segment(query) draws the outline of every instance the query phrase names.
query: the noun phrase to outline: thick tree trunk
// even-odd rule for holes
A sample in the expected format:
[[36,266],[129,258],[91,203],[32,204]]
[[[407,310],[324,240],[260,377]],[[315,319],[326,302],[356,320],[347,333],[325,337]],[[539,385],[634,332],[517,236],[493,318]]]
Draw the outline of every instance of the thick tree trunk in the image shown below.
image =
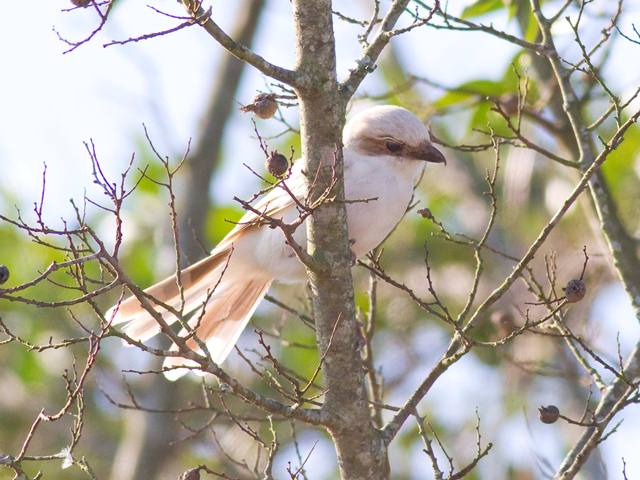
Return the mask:
[[[323,372],[327,390],[323,411],[332,424],[329,428],[336,447],[342,479],[388,479],[388,464],[386,447],[370,418],[365,386],[364,368],[357,347],[357,329],[355,318],[353,285],[351,274],[351,255],[347,228],[345,203],[339,201],[327,203],[315,211],[307,226],[309,252],[320,267],[309,270],[319,350],[324,357]],[[297,92],[300,99],[300,118],[303,154],[311,198],[316,197],[333,183],[336,175],[338,180],[331,195],[344,200],[343,170],[341,139],[345,107],[339,95],[336,74],[335,48],[330,0],[298,0],[293,2],[297,44],[297,70],[302,80]]]

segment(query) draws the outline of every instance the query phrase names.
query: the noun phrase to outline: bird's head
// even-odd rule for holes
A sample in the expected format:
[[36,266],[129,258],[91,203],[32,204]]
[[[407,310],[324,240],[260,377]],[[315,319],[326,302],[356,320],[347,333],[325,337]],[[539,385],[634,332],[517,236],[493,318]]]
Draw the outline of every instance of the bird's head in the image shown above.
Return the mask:
[[411,112],[401,107],[387,105],[372,107],[354,116],[345,126],[343,134],[343,143],[346,148],[351,148],[364,155],[381,155],[398,157],[404,160],[413,160],[438,163],[446,163],[445,157],[430,142],[427,130],[421,121]]

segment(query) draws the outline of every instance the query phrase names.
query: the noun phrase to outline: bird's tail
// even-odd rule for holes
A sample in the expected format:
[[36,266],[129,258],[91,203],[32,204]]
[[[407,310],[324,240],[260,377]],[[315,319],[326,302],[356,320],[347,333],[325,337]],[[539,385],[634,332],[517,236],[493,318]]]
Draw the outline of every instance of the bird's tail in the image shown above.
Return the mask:
[[[268,291],[272,279],[256,277],[233,280],[225,285],[225,294],[209,301],[203,310],[197,311],[189,321],[189,326],[196,329],[196,334],[206,345],[212,360],[218,364],[222,363],[230,353],[260,302]],[[176,380],[190,370],[178,368],[183,365],[188,367],[196,365],[192,361],[179,357],[167,357],[164,362],[164,367],[171,370],[165,371],[165,376],[171,380]],[[193,351],[200,351],[195,340],[191,337],[186,343]],[[184,336],[188,333],[183,329],[179,336]],[[177,350],[174,344],[171,350]]]
[[[211,255],[181,272],[182,295],[174,275],[145,290],[148,295],[178,310],[184,301],[184,312],[196,311],[189,321],[190,328],[195,328],[197,337],[206,344],[212,359],[219,364],[226,359],[272,282],[271,278],[257,275],[247,276],[244,269],[235,269],[229,264],[231,251],[227,250]],[[134,295],[113,307],[107,314],[107,320],[113,318],[112,325],[126,323],[123,332],[135,340],[144,341],[160,332],[160,327],[156,321],[142,306]],[[167,378],[175,380],[190,370],[177,368],[182,365],[190,366],[194,363],[180,357],[167,357],[163,366],[172,369],[165,372]],[[174,314],[157,305],[156,310],[163,318],[167,324],[173,324],[177,319]],[[200,351],[194,338],[190,338],[186,344],[195,351]],[[186,336],[187,332],[183,329],[179,336]]]

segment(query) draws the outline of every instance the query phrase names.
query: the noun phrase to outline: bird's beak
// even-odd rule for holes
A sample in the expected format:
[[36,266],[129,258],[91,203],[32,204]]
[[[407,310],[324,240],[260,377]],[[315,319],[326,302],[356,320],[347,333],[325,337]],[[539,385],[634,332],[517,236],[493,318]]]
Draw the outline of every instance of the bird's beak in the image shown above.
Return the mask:
[[420,146],[416,153],[416,158],[427,162],[438,163],[444,163],[446,166],[446,159],[442,153],[429,142],[426,142]]

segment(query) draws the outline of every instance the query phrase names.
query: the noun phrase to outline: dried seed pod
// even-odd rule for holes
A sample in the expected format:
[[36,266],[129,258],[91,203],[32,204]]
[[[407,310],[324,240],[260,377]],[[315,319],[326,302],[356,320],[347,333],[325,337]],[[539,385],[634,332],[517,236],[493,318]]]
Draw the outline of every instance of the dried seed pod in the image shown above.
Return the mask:
[[500,337],[506,337],[513,333],[518,328],[515,323],[513,315],[509,312],[501,311],[495,311],[491,316],[490,321],[494,326]]
[[0,265],[0,284],[4,284],[9,278],[10,274],[9,270],[6,266],[2,265]]
[[276,151],[272,151],[265,163],[266,168],[270,174],[276,177],[280,177],[284,176],[287,172],[289,167],[288,161],[286,157],[280,153]]
[[77,7],[85,7],[91,4],[91,0],[71,0],[71,3]]
[[544,406],[539,407],[539,418],[541,422],[547,424],[551,424],[555,423],[558,419],[560,415],[559,409],[554,405],[550,405]]
[[586,293],[586,286],[583,280],[579,279],[571,279],[563,289],[565,293],[566,298],[569,303],[574,303],[579,301],[583,299]]
[[277,109],[276,95],[272,94],[260,93],[254,98],[253,103],[241,107],[240,110],[244,112],[254,112],[259,118],[266,119],[272,118],[275,114]]
[[435,218],[429,208],[424,208],[417,211],[417,213],[423,217],[427,219],[432,220]]
[[197,467],[186,471],[180,476],[180,480],[200,480],[201,476],[200,475],[200,468]]
[[508,116],[513,116],[518,113],[519,103],[519,99],[517,95],[513,94],[507,94],[502,96],[497,100],[504,113]]

